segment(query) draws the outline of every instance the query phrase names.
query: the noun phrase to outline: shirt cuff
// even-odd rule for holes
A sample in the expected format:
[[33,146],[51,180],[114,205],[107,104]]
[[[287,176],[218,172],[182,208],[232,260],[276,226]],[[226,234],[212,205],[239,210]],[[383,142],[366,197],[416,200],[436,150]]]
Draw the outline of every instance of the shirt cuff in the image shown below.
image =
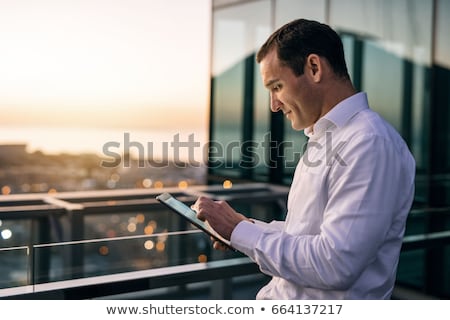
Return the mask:
[[231,246],[237,250],[247,255],[252,259],[254,249],[257,242],[260,237],[264,231],[263,225],[259,223],[253,223],[249,221],[243,220],[235,227],[231,235]]

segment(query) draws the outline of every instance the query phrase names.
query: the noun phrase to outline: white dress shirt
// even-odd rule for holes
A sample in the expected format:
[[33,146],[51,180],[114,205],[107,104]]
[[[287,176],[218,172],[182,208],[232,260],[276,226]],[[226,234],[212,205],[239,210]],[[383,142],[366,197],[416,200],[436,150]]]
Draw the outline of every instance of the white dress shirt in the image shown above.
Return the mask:
[[263,273],[272,276],[272,280],[258,292],[257,299],[389,299],[393,289],[406,220],[413,200],[414,190],[415,162],[403,139],[391,126],[369,107],[365,93],[358,93],[341,102],[304,132],[309,138],[307,151],[297,165],[288,197],[288,209],[286,220],[267,223],[260,221],[253,223],[245,221],[238,224],[231,235],[231,245],[255,261]]

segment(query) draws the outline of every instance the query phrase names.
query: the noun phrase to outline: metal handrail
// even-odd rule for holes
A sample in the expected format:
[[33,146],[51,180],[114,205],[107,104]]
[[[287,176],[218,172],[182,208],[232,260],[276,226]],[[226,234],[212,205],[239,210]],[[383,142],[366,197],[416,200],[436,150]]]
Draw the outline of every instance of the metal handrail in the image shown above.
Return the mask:
[[139,271],[77,279],[40,284],[25,287],[21,293],[19,288],[0,289],[0,296],[3,299],[12,299],[16,300],[27,299],[88,299],[139,291],[148,290],[173,286],[179,286],[197,282],[210,281],[220,279],[229,279],[233,277],[258,273],[258,266],[247,257],[238,258],[201,263],[190,264]]

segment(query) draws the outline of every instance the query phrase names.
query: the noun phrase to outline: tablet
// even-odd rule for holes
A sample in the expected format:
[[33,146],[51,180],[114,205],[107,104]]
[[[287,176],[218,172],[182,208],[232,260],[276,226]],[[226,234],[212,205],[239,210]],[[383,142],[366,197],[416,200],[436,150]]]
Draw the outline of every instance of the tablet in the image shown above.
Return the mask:
[[177,199],[169,193],[162,193],[156,197],[156,199],[186,219],[191,223],[209,235],[231,248],[230,241],[225,239],[214,230],[208,223],[197,218],[197,213],[187,205]]

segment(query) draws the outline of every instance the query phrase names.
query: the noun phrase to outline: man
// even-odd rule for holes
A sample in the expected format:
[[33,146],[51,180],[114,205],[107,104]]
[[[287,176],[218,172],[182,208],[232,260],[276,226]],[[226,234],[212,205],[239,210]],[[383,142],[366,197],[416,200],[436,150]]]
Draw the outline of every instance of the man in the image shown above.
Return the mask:
[[[272,34],[258,52],[257,57],[264,85],[270,92],[271,111],[285,114],[295,130],[303,130],[309,138],[307,150],[297,165],[289,194],[286,220],[268,223],[252,220],[235,211],[225,202],[200,197],[193,206],[200,218],[206,220],[224,237],[231,240],[231,245],[257,263],[263,273],[272,276],[272,280],[257,295],[257,299],[389,299],[392,293],[407,216],[413,200],[414,190],[415,162],[405,143],[394,129],[368,106],[366,94],[356,92],[350,80],[345,62],[342,43],[336,32],[326,25],[313,21],[300,19],[288,23]],[[216,241],[213,247],[221,248]]]

